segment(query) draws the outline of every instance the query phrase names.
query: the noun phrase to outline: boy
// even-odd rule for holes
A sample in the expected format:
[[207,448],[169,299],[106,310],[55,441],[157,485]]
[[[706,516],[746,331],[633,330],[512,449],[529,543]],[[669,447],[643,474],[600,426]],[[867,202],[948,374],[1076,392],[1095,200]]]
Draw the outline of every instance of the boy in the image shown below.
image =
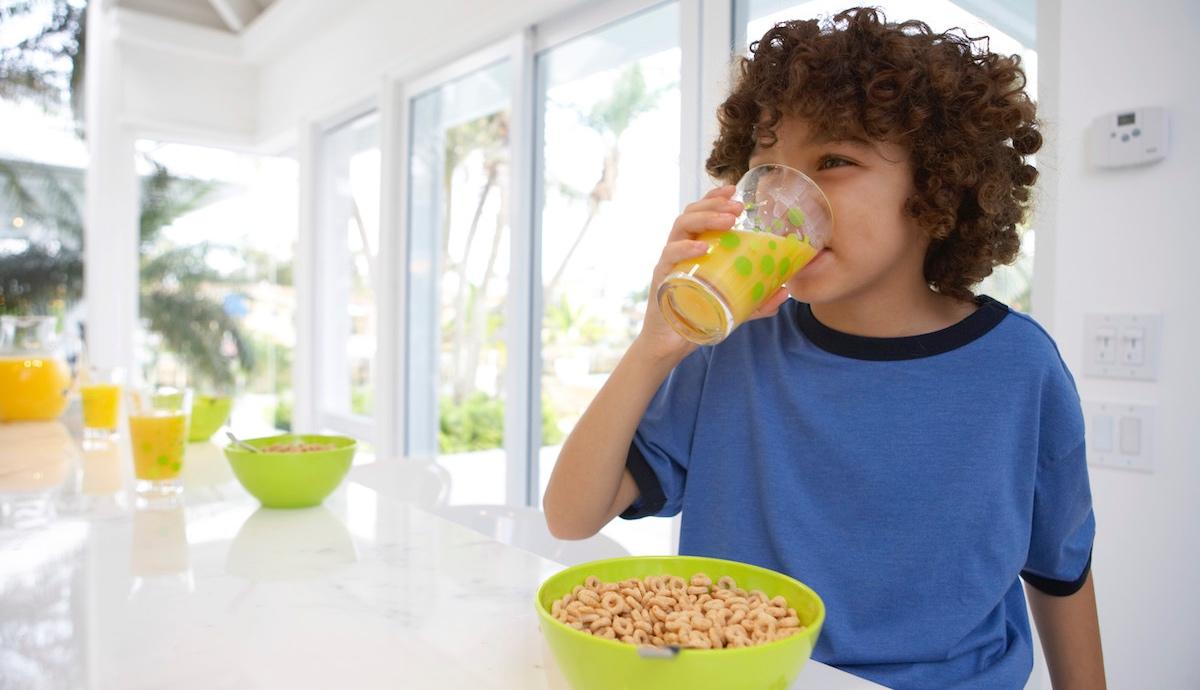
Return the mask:
[[[1023,160],[1042,145],[1018,60],[979,50],[968,37],[933,33],[922,23],[889,24],[873,9],[843,11],[828,25],[796,21],[776,25],[755,45],[719,115],[721,130],[707,167],[712,176],[731,183],[756,164],[781,163],[799,169],[821,186],[832,206],[834,223],[828,246],[723,343],[698,349],[669,330],[652,298],[641,332],[564,445],[543,502],[550,530],[562,539],[590,537],[612,518],[683,514],[679,552],[743,561],[785,572],[811,585],[826,601],[827,620],[813,658],[894,688],[1022,688],[1030,675],[1033,649],[1021,579],[1025,580],[1055,688],[1103,688],[1104,676],[1090,566],[1094,526],[1085,459],[1083,419],[1074,383],[1050,337],[1031,319],[969,289],[1019,250],[1017,231],[1037,172]],[[726,185],[687,207],[676,221],[652,280],[651,296],[675,262],[705,253],[697,233],[730,227],[741,208]]]

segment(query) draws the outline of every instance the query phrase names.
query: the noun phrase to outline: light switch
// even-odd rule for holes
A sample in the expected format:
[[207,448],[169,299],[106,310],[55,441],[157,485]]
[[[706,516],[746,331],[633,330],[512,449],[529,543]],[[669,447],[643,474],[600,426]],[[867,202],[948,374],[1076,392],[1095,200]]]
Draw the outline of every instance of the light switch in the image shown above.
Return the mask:
[[1157,380],[1158,363],[1163,331],[1163,317],[1156,314],[1086,314],[1084,318],[1084,373],[1089,376],[1150,381]]
[[1119,433],[1120,441],[1120,450],[1122,454],[1129,455],[1139,455],[1141,451],[1142,441],[1142,426],[1141,419],[1137,417],[1121,417]]
[[1115,328],[1101,327],[1096,332],[1097,361],[1103,363],[1115,363],[1117,359],[1117,343],[1116,332]]
[[1108,415],[1099,414],[1092,417],[1092,450],[1099,452],[1111,452],[1113,449],[1113,417]]
[[1127,364],[1132,365],[1140,365],[1144,363],[1145,359],[1145,333],[1144,329],[1136,328],[1128,328],[1123,330],[1121,343],[1123,356],[1122,361]]
[[1153,466],[1156,405],[1130,402],[1082,400],[1086,430],[1087,458],[1089,465],[1144,472],[1153,472]]

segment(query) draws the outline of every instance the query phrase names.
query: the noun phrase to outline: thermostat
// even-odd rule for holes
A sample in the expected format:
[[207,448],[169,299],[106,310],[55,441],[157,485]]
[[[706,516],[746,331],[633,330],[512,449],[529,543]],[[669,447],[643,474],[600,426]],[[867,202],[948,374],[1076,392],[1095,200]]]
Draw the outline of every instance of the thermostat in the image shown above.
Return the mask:
[[1099,168],[1114,168],[1143,165],[1159,161],[1166,157],[1168,146],[1168,118],[1166,109],[1159,107],[1147,107],[1108,113],[1093,121],[1087,137],[1090,163]]

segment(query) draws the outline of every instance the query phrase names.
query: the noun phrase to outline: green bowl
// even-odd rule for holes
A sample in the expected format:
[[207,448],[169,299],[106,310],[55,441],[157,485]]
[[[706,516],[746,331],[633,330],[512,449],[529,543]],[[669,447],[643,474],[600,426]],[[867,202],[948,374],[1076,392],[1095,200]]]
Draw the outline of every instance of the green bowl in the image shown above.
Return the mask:
[[[813,590],[791,577],[757,566],[720,559],[684,556],[619,557],[569,567],[546,580],[538,591],[535,604],[544,637],[565,679],[574,690],[783,690],[792,683],[810,657],[826,615],[823,602]],[[607,583],[653,575],[673,575],[689,578],[700,571],[715,580],[723,576],[732,576],[743,590],[761,590],[771,597],[781,594],[796,611],[806,631],[781,640],[750,647],[730,649],[681,649],[673,658],[647,658],[640,655],[637,648],[631,644],[594,637],[555,620],[551,613],[552,604],[592,575]]]
[[192,406],[188,439],[191,442],[207,441],[228,420],[233,403],[233,398],[229,396],[196,396]]
[[253,447],[261,448],[277,443],[299,442],[317,444],[336,444],[334,449],[311,452],[285,452],[255,453],[230,444],[223,449],[235,475],[244,488],[267,508],[304,508],[318,505],[339,486],[349,469],[356,447],[356,441],[348,436],[294,435],[289,434],[243,441]]

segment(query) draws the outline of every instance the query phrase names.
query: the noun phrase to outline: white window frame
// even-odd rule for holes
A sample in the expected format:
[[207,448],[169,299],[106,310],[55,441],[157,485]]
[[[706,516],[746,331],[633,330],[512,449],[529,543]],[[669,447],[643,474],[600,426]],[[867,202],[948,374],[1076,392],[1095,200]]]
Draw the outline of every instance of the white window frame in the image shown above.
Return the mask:
[[[408,176],[413,98],[508,57],[513,81],[510,140],[511,258],[506,337],[510,355],[506,372],[505,443],[507,470],[506,502],[513,505],[539,506],[540,396],[540,242],[535,215],[536,152],[540,136],[535,67],[537,56],[557,46],[672,1],[668,0],[610,0],[589,4],[549,18],[447,64],[427,68],[437,62],[384,75],[374,91],[301,126],[297,149],[301,165],[300,245],[296,270],[299,299],[295,418],[298,426],[328,428],[374,442],[378,458],[429,452],[413,444],[413,406],[436,406],[436,395],[422,401],[412,391],[431,391],[435,371],[411,368],[412,338],[422,336],[408,318]],[[320,249],[321,182],[325,174],[320,152],[322,137],[333,129],[376,109],[380,112],[381,188],[379,267],[376,286],[377,350],[373,363],[375,418],[336,414],[323,409],[322,362],[330,361],[321,338],[324,311],[319,297],[329,258]],[[733,40],[733,0],[677,0],[680,14],[681,88],[680,170],[695,170],[697,174],[680,176],[680,206],[697,199],[711,183],[702,166],[716,129],[714,111],[725,89]]]
[[[436,392],[437,367],[415,362],[415,353],[431,346],[436,357],[437,324],[415,325],[409,317],[407,307],[412,277],[408,270],[408,248],[412,239],[408,203],[410,193],[408,169],[411,144],[414,100],[440,87],[507,59],[512,77],[509,143],[510,227],[510,265],[505,336],[509,353],[505,375],[505,408],[504,441],[506,460],[505,502],[512,505],[528,505],[527,478],[532,428],[527,415],[531,393],[530,361],[519,354],[526,350],[530,331],[532,278],[528,265],[532,243],[528,184],[531,154],[528,75],[532,72],[532,29],[528,29],[407,82],[393,82],[399,96],[396,118],[402,120],[403,145],[388,148],[396,157],[397,170],[401,170],[402,203],[397,205],[397,215],[392,220],[403,239],[395,249],[396,266],[403,267],[405,274],[396,311],[401,324],[403,355],[397,364],[400,376],[391,379],[399,403],[393,424],[403,430],[394,441],[406,455],[436,456],[436,434],[420,438],[418,429],[436,430],[438,407]],[[435,295],[441,271],[433,265],[428,274]]]
[[[378,404],[374,417],[341,413],[327,409],[321,402],[330,397],[329,376],[346,376],[343,368],[330,368],[326,363],[341,360],[332,350],[344,351],[344,333],[328,328],[326,324],[336,299],[325,286],[333,272],[346,270],[333,264],[335,254],[322,250],[328,242],[345,240],[342,236],[333,237],[323,218],[328,168],[321,154],[323,139],[337,129],[359,118],[380,111],[380,147],[385,137],[383,114],[378,96],[370,96],[304,127],[300,149],[302,170],[301,181],[300,246],[297,256],[297,285],[305,285],[297,318],[298,337],[305,345],[297,354],[296,360],[304,374],[303,379],[296,381],[295,390],[298,403],[294,423],[298,426],[331,430],[353,436],[377,445],[376,422],[379,415]],[[381,271],[376,271],[373,281],[376,325],[376,354],[372,364],[372,385],[375,398],[387,398],[378,362],[387,345],[380,318],[384,312],[380,307],[384,279]],[[377,265],[382,266],[384,235],[381,216],[380,247],[376,249]],[[386,167],[381,155],[381,182]]]

